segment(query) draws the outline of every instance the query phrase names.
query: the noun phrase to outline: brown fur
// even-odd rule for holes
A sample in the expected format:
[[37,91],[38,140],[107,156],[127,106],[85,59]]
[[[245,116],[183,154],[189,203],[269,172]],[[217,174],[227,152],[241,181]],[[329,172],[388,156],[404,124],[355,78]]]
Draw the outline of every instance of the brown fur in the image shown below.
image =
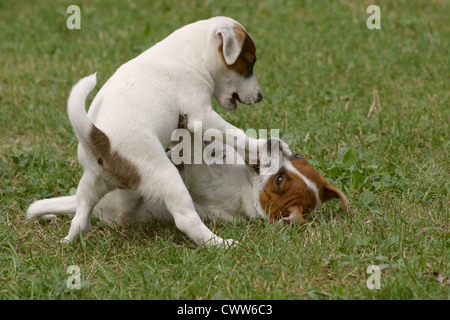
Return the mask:
[[218,50],[226,67],[233,70],[239,74],[247,78],[253,75],[253,68],[256,61],[256,47],[252,39],[244,29],[240,25],[236,24],[234,27],[238,43],[241,45],[242,43],[242,50],[240,54],[235,63],[228,66],[223,55],[223,43],[219,44]]
[[93,124],[89,135],[90,139],[90,146],[100,166],[125,187],[132,189],[135,189],[139,184],[141,180],[137,167],[130,161],[122,156],[117,152],[111,150],[109,138],[99,129]]

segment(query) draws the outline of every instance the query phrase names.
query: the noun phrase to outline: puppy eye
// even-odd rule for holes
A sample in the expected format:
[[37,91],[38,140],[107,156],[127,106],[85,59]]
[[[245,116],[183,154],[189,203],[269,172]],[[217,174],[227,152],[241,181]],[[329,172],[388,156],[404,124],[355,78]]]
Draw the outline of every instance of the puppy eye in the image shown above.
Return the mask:
[[284,181],[285,177],[283,173],[281,173],[277,175],[276,178],[276,182],[278,186]]
[[295,154],[295,158],[299,159],[302,158],[304,157],[298,154]]

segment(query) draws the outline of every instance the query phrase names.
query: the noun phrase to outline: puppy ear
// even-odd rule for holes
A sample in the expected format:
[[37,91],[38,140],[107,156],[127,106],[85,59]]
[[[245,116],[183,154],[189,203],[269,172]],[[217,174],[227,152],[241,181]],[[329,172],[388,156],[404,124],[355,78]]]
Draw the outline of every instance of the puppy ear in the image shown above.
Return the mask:
[[219,27],[216,32],[216,36],[222,39],[222,50],[223,56],[227,65],[231,65],[235,63],[240,54],[241,53],[246,36],[246,32],[242,27],[238,25],[232,26],[228,25],[224,25]]
[[348,206],[349,206],[349,202],[344,194],[339,189],[332,185],[328,183],[327,182],[324,186],[324,202],[329,200],[333,198],[340,198],[343,211],[348,212],[349,211]]

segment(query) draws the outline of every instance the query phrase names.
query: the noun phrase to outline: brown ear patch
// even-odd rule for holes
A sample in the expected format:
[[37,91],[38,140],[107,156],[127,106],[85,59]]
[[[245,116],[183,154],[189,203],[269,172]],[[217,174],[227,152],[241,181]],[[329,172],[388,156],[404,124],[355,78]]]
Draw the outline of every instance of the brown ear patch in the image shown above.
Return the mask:
[[345,195],[339,189],[334,186],[329,184],[330,183],[326,183],[324,186],[324,201],[326,201],[333,198],[339,198],[341,201],[342,209],[344,212],[348,212],[349,208],[348,209],[349,203],[349,202]]
[[236,35],[237,43],[238,41],[239,46],[243,46],[243,44],[247,36],[247,32],[238,24],[234,24],[233,28]]
[[225,60],[223,53],[223,43],[220,44],[218,48],[219,53],[224,64],[228,69],[232,69],[237,73],[247,78],[253,75],[253,68],[256,61],[256,47],[254,41],[242,27],[241,25],[235,24],[234,29],[236,36],[237,43],[242,46],[242,50],[235,63],[231,65],[228,65]]
[[130,161],[122,156],[117,152],[111,150],[110,142],[106,134],[99,129],[93,124],[89,135],[90,141],[90,146],[97,159],[98,164],[113,177],[118,180],[120,184],[127,188],[134,189],[139,185],[141,178],[136,166]]

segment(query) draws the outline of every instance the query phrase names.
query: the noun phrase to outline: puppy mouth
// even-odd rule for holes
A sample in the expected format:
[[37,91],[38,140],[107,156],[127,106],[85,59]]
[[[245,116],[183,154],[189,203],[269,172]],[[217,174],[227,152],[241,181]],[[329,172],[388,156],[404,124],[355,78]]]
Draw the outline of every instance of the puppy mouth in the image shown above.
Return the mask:
[[231,97],[229,101],[230,105],[234,106],[234,110],[237,106],[237,101],[243,104],[248,105],[253,105],[260,102],[263,98],[263,96],[261,92],[258,92],[257,96],[246,99],[244,99],[245,101],[242,100],[237,92],[233,92]]
[[233,92],[233,93],[229,102],[230,102],[230,103],[233,107],[235,110],[237,107],[237,101],[241,103],[243,103],[240,98],[237,92]]

